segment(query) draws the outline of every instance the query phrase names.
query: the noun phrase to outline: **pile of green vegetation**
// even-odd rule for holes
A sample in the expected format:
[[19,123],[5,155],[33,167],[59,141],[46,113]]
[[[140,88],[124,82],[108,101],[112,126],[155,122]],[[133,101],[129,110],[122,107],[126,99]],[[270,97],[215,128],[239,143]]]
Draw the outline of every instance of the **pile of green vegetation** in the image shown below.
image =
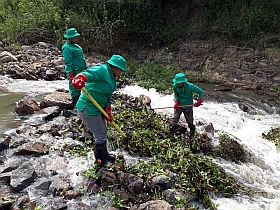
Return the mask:
[[[204,135],[197,133],[192,141],[189,141],[186,132],[177,133],[174,136],[170,134],[170,119],[157,114],[151,110],[147,113],[145,109],[134,107],[127,101],[133,101],[126,95],[121,95],[115,94],[113,103],[114,121],[126,134],[125,138],[111,125],[108,129],[108,135],[111,145],[114,149],[118,148],[127,151],[130,155],[148,158],[147,162],[141,161],[133,165],[125,163],[122,158],[118,157],[116,161],[125,164],[125,172],[135,174],[144,180],[147,184],[152,177],[164,174],[167,171],[171,171],[179,176],[174,188],[184,193],[194,194],[206,208],[216,209],[210,198],[210,194],[214,193],[222,196],[229,197],[237,193],[247,189],[235,179],[226,173],[222,168],[215,164],[213,158],[220,157],[239,163],[247,162],[248,153],[238,142],[225,135],[222,136],[223,143],[216,147],[212,147],[211,140]],[[162,190],[152,190],[145,187],[141,194],[146,200],[151,199],[165,199]],[[72,148],[72,154],[86,155],[92,149],[92,145],[88,144],[86,147]],[[94,166],[86,174],[87,177],[98,177],[98,168]],[[189,206],[184,199],[180,199],[174,204],[178,209]],[[126,207],[131,204],[128,202],[122,202],[114,195],[114,205]],[[107,192],[111,194],[113,186],[103,186],[102,193]]]
[[249,152],[244,149],[242,145],[239,144],[237,140],[234,139],[227,134],[221,134],[219,137],[219,145],[214,149],[213,150],[213,156],[221,157],[226,160],[232,161],[238,163],[243,162],[247,162],[249,159],[251,155]]
[[[221,168],[214,164],[211,158],[215,153],[212,154],[212,147],[207,149],[207,155],[204,154],[205,148],[203,145],[205,136],[197,133],[192,142],[196,142],[196,148],[192,149],[189,141],[182,140],[182,133],[174,136],[170,135],[170,127],[169,123],[170,119],[158,115],[150,110],[148,114],[143,110],[137,110],[123,107],[122,100],[116,100],[115,105],[120,108],[114,108],[114,117],[115,121],[126,133],[127,137],[124,138],[116,133],[116,131],[110,130],[109,135],[113,148],[120,148],[125,150],[132,155],[147,157],[151,158],[151,161],[146,163],[141,162],[126,170],[130,172],[138,175],[146,180],[150,177],[155,175],[154,170],[163,172],[167,170],[179,174],[178,182],[175,187],[183,192],[194,193],[207,208],[215,209],[214,205],[211,201],[209,195],[212,192],[228,197],[243,189],[239,182],[229,175]],[[227,153],[227,159],[234,158],[231,160],[239,163],[246,162],[248,153],[242,146],[232,139],[228,138],[220,146],[216,148],[216,154],[221,154],[220,157]],[[234,148],[231,146],[234,141]],[[126,96],[118,96],[120,98]]]
[[265,134],[264,132],[262,135],[263,138],[273,142],[278,147],[276,148],[280,149],[280,127],[275,127],[277,128],[272,128]]

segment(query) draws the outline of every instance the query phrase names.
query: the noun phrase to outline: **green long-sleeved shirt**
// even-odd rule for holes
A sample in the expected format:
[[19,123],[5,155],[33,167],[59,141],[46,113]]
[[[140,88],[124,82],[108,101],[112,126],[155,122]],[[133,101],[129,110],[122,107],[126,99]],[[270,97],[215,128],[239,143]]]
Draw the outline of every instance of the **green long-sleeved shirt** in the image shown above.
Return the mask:
[[[110,64],[104,63],[106,64],[101,64],[94,66],[93,66],[87,70],[86,70],[80,73],[83,74],[87,77],[87,82],[85,86],[85,88],[89,94],[93,97],[98,104],[103,108],[107,106],[111,105],[111,101],[113,92],[116,90],[117,85],[117,81],[115,77],[114,77],[112,73],[112,68],[108,65]],[[83,92],[82,92],[81,96],[80,96],[76,106],[78,110],[82,112],[86,107],[87,109],[87,114],[95,116],[96,115],[100,115],[102,114],[98,109]]]
[[174,99],[175,99],[179,101],[179,106],[190,104],[193,104],[193,94],[195,93],[199,94],[198,97],[198,98],[202,99],[204,94],[203,90],[195,85],[189,82],[185,82],[183,87],[181,88],[177,87],[175,83],[173,83],[172,87],[174,95]]
[[67,40],[63,46],[62,47],[62,52],[64,59],[66,74],[68,76],[70,72],[74,71],[75,75],[86,69],[86,60],[85,60],[82,48],[77,44],[72,44]]

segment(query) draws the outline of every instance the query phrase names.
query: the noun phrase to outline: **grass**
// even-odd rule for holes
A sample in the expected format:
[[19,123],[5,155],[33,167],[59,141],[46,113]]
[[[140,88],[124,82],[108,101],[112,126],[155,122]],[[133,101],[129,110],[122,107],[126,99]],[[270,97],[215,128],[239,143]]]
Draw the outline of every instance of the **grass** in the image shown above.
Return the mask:
[[167,94],[172,92],[172,81],[175,75],[175,74],[180,72],[180,70],[173,66],[166,66],[158,64],[154,64],[150,62],[146,61],[141,65],[139,65],[130,63],[128,66],[128,70],[126,75],[132,83],[135,83],[147,89],[154,88],[158,91],[162,93],[166,93]]

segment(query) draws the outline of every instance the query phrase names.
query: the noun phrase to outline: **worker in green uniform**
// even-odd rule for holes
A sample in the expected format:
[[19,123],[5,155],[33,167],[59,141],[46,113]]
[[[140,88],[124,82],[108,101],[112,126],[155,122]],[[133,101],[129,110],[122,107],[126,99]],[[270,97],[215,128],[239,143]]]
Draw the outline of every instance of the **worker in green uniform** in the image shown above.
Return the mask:
[[83,52],[82,47],[77,44],[80,35],[75,28],[71,28],[66,31],[66,33],[64,37],[68,40],[65,43],[62,47],[62,52],[64,59],[66,74],[66,75],[69,80],[69,89],[73,102],[74,107],[77,102],[80,95],[80,90],[78,90],[73,87],[71,82],[74,77],[82,71],[86,69],[86,61]]
[[[183,73],[178,73],[173,80],[173,84],[172,87],[174,95],[174,103],[175,101],[174,110],[174,115],[172,121],[172,126],[171,131],[173,134],[176,130],[178,122],[182,113],[184,114],[187,123],[190,130],[190,138],[191,140],[194,136],[195,132],[195,126],[193,123],[194,120],[193,115],[193,106],[197,107],[201,105],[203,101],[202,99],[204,94],[203,90],[197,86],[189,82],[188,81],[185,74]],[[193,98],[194,94],[198,94],[198,97],[197,102],[193,104]]]
[[104,110],[108,114],[108,118],[104,116],[101,112],[83,92],[82,93],[76,105],[79,115],[85,124],[89,129],[93,135],[95,140],[95,149],[94,151],[95,155],[96,163],[101,163],[101,166],[104,166],[108,161],[115,162],[115,157],[108,152],[107,147],[107,131],[106,120],[110,122],[113,120],[111,109],[111,101],[113,92],[116,90],[118,84],[116,78],[120,76],[126,72],[126,66],[127,62],[122,56],[118,55],[113,55],[109,60],[104,63],[93,66],[77,75],[72,81],[73,87],[79,90],[84,87],[85,89],[92,97]]

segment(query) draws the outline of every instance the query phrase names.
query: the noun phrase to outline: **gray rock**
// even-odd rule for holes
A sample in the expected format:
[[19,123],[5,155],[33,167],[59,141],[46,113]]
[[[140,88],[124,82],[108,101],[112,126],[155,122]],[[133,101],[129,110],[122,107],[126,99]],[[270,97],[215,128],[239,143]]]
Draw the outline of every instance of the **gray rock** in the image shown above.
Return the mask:
[[13,61],[18,61],[18,59],[11,53],[6,51],[2,51],[4,52],[1,52],[0,57],[0,63],[12,62]]
[[20,115],[27,115],[34,114],[35,111],[39,111],[41,110],[36,101],[32,99],[28,99],[26,100],[22,100],[17,104],[15,108],[15,112]]
[[172,210],[172,208],[173,210],[172,205],[171,205],[167,202],[163,200],[152,200],[154,201],[149,201],[145,203],[140,204],[140,206],[138,207],[133,207],[130,209],[135,210]]
[[31,182],[35,179],[37,175],[35,170],[33,166],[28,162],[24,162],[20,167],[15,170],[11,172],[11,179],[10,184],[13,190],[18,191],[20,191],[29,186]]

